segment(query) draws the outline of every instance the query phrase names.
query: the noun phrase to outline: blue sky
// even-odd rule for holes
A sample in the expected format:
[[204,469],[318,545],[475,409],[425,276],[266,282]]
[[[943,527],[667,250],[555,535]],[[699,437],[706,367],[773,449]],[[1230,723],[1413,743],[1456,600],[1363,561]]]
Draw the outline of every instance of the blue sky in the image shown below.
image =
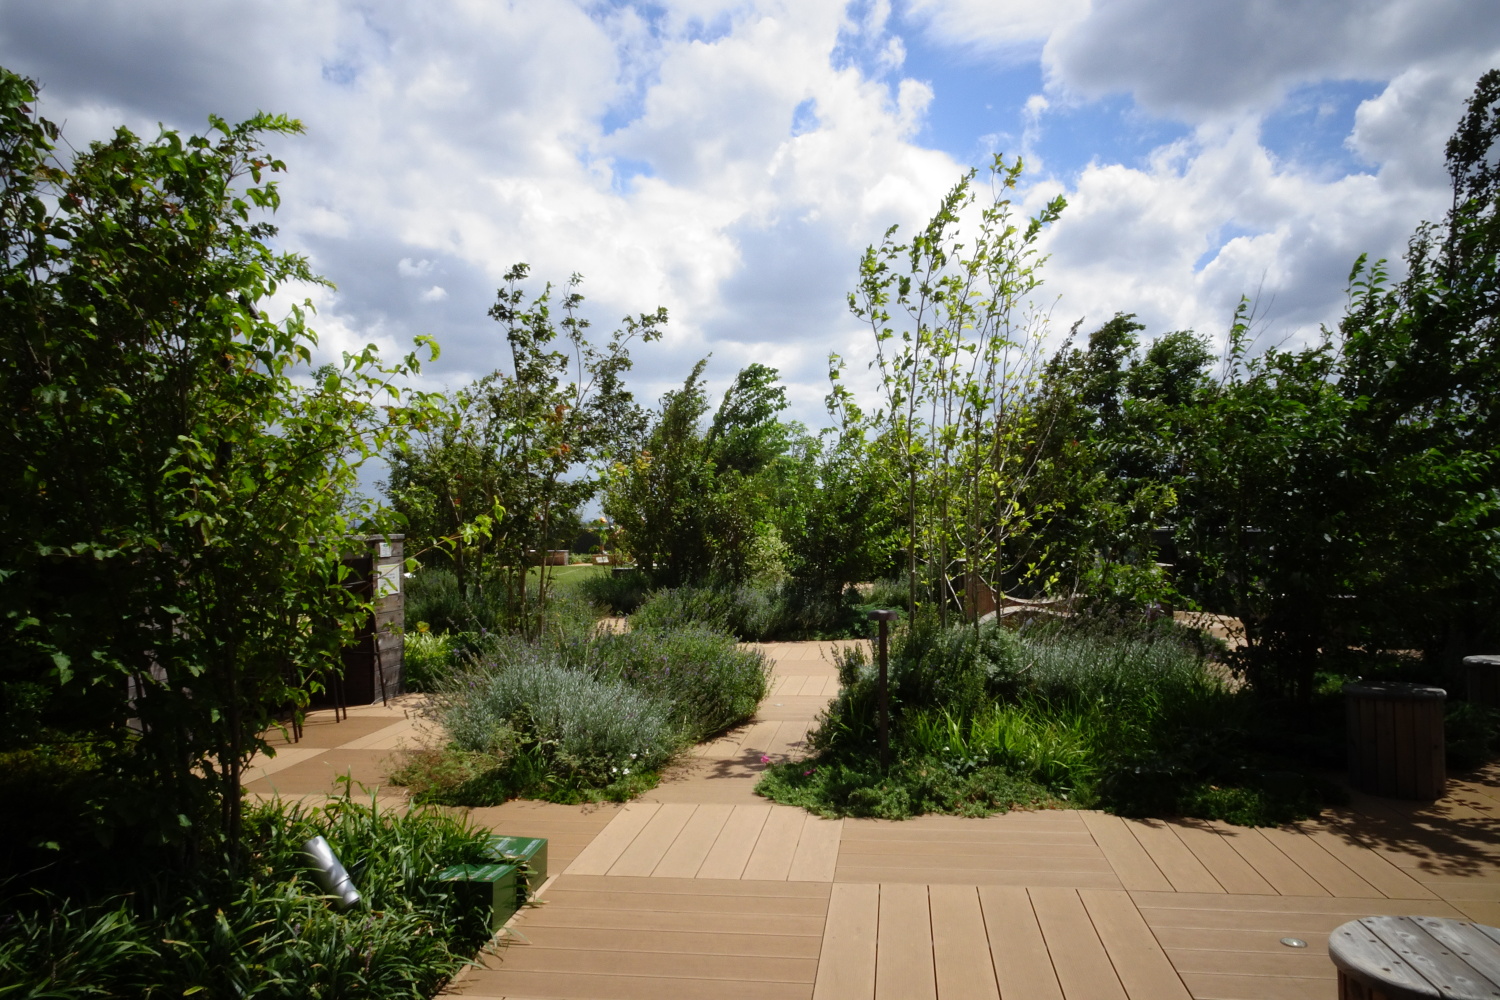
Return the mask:
[[1045,240],[1049,344],[1081,318],[1086,330],[1118,311],[1138,313],[1151,335],[1185,327],[1220,338],[1242,293],[1259,297],[1264,342],[1297,342],[1338,321],[1348,267],[1359,253],[1397,258],[1418,221],[1440,215],[1448,200],[1440,150],[1479,74],[1500,63],[1500,23],[1489,0],[1052,0],[687,0],[664,2],[309,0],[294,5],[261,0],[57,0],[0,5],[0,62],[44,83],[43,109],[78,146],[118,125],[202,129],[208,113],[241,118],[262,107],[303,118],[309,135],[277,145],[291,169],[278,219],[283,245],[307,254],[338,291],[311,290],[328,353],[373,342],[394,353],[429,333],[445,347],[428,384],[457,386],[501,363],[487,311],[502,273],[518,259],[555,282],[582,271],[596,327],[665,304],[672,315],[667,340],[636,352],[640,394],[652,399],[711,351],[711,384],[723,386],[750,360],[777,365],[787,379],[796,417],[821,424],[827,353],[838,351],[858,373],[872,343],[845,306],[860,252],[890,225],[919,226],[962,172],[998,151],[1025,154],[1029,168],[1017,201],[1024,212],[1061,193],[1070,205]]

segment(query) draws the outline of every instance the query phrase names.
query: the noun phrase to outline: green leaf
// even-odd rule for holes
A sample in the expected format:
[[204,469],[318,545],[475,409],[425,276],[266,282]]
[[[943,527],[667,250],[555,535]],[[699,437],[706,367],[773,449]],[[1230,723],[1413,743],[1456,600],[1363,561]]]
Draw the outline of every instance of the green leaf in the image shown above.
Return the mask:
[[71,658],[60,651],[52,653],[51,658],[55,667],[55,671],[59,684],[67,685],[73,676],[73,672],[71,668]]

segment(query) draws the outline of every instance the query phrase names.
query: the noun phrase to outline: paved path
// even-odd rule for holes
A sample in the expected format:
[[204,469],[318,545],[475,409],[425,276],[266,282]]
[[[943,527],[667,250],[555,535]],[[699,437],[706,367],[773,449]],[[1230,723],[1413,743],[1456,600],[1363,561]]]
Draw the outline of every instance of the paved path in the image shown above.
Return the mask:
[[[1022,812],[980,820],[928,816],[905,822],[821,819],[756,798],[750,791],[767,762],[797,756],[816,713],[834,692],[833,665],[816,643],[765,646],[776,665],[771,693],[753,723],[703,748],[648,795],[626,806],[569,807],[521,802],[471,811],[475,820],[501,832],[551,837],[552,883],[515,924],[530,943],[505,946],[454,986],[470,1000],[568,998],[663,1000],[953,998],[1091,1000],[1095,999],[1334,998],[1335,972],[1326,955],[1326,934],[1343,921],[1374,914],[1424,914],[1500,924],[1500,766],[1451,785],[1449,797],[1429,807],[1355,795],[1351,806],[1315,822],[1274,829],[1245,829],[1217,823],[1127,820],[1092,811]],[[396,708],[355,710],[340,727],[311,726],[296,755],[279,754],[248,787],[262,793],[319,793],[341,766],[372,782],[413,724]],[[1287,936],[1306,941],[1306,949],[1280,944]]]

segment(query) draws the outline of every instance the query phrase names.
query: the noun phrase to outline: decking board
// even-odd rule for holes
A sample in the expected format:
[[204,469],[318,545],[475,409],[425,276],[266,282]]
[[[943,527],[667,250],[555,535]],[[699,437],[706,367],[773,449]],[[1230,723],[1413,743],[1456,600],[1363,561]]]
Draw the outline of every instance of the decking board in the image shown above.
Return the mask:
[[1033,888],[1028,893],[1065,997],[1099,1000],[1126,1000],[1127,996],[1107,953],[1096,932],[1077,891],[1068,889]]
[[989,942],[989,952],[1002,999],[1023,998],[1038,1000],[1064,1000],[1061,986],[1028,892],[1022,887],[980,886],[978,892]]
[[931,923],[926,885],[881,885],[879,896],[879,922],[877,936],[875,1000],[936,1000],[936,990]]
[[977,888],[973,886],[933,885],[928,888],[933,956],[937,995],[945,1000],[1000,1000]]
[[1094,839],[1116,873],[1122,886],[1128,890],[1172,890],[1172,885],[1149,854],[1119,817],[1091,811],[1082,814],[1082,819]]
[[1127,893],[1122,891],[1084,890],[1079,895],[1126,994],[1133,1000],[1190,1000],[1188,991],[1161,946]]
[[875,992],[876,963],[879,909],[879,885],[834,885],[831,892],[813,996],[814,1000],[873,1000]]

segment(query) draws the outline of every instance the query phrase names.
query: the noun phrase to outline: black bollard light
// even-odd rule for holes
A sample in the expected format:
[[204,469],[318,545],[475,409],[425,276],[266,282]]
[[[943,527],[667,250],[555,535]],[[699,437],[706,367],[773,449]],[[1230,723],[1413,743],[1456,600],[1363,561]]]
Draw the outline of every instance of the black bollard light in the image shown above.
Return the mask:
[[886,609],[869,612],[869,617],[879,623],[878,640],[879,683],[878,688],[878,734],[881,766],[886,769],[889,765],[889,709],[888,686],[888,623],[897,618],[898,611]]

